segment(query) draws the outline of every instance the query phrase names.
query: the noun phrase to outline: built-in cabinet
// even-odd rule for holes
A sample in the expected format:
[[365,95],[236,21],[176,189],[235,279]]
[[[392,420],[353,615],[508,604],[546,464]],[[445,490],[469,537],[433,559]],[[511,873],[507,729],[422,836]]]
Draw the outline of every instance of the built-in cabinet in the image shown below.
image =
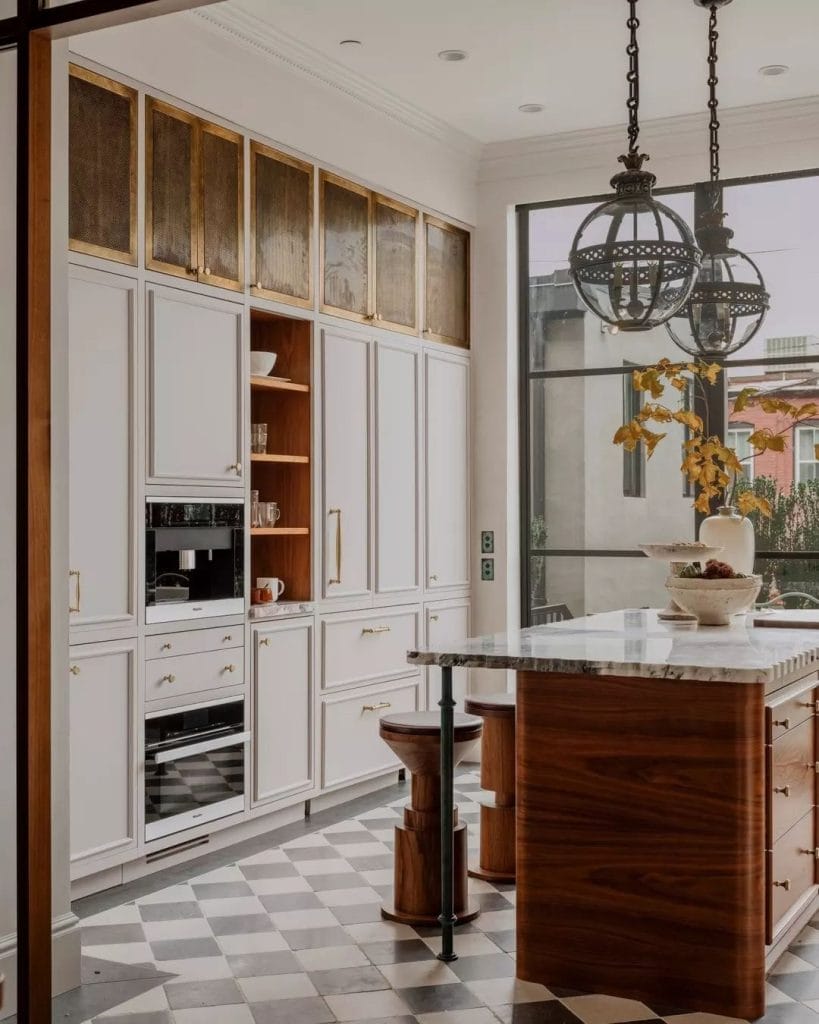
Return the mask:
[[[427,604],[425,608],[425,645],[432,647],[438,647],[447,644],[457,644],[467,639],[470,635],[470,603],[467,597]],[[436,667],[430,667],[425,670],[427,678],[427,708],[436,709],[441,696],[441,669]],[[453,693],[458,711],[463,709],[463,699],[468,691],[468,669],[454,667],[452,677]]]
[[470,340],[470,297],[469,292],[470,270],[470,234],[457,226],[425,214],[424,220],[425,240],[425,289],[426,307],[425,337],[468,349]]
[[148,481],[156,483],[183,483],[201,485],[241,485],[243,479],[244,397],[242,305],[174,289],[150,288],[148,292]]
[[136,640],[127,640],[78,646],[71,648],[67,683],[69,696],[69,742],[70,848],[72,867],[92,858],[98,861],[127,853],[137,845],[137,808],[136,757],[137,731],[135,690],[137,677]]
[[137,285],[132,278],[72,266],[68,284],[69,331],[68,376],[69,414],[69,564],[68,597],[69,623],[74,641],[90,629],[111,629],[136,635],[137,598],[135,488],[136,484],[136,421]]

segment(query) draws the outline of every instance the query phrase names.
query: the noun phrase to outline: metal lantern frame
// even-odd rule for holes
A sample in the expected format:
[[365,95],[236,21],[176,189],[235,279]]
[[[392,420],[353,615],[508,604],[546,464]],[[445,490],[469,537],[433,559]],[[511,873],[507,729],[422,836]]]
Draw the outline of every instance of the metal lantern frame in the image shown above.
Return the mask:
[[[702,255],[687,224],[675,211],[656,200],[651,194],[657,178],[642,166],[649,156],[639,153],[639,49],[637,34],[636,0],[627,0],[629,9],[628,82],[628,153],[619,157],[625,168],[610,180],[616,196],[594,209],[584,220],[576,233],[569,258],[569,271],[579,297],[589,310],[617,331],[646,331],[663,324],[682,307],[694,286]],[[588,241],[594,227],[604,237]]]
[[712,359],[728,356],[748,344],[761,328],[771,302],[759,267],[749,256],[731,245],[733,233],[724,223],[719,157],[720,152],[717,86],[718,41],[717,12],[732,0],[694,0],[695,5],[709,11],[708,35],[709,135],[710,181],[697,189],[696,236],[703,253],[700,274],[689,298],[674,318],[666,323],[666,329],[676,345],[690,355]]

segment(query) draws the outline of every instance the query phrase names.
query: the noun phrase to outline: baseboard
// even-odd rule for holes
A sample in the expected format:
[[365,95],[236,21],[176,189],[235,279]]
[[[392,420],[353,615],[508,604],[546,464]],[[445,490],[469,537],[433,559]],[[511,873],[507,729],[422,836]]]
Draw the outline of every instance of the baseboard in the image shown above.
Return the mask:
[[[78,918],[70,911],[54,919],[52,923],[52,994],[55,996],[79,986],[81,982],[80,958],[81,954],[81,933]],[[13,933],[0,938],[0,972],[5,976],[4,993],[4,1004],[0,1014],[0,1020],[4,1020],[16,1013],[17,999],[17,934]]]

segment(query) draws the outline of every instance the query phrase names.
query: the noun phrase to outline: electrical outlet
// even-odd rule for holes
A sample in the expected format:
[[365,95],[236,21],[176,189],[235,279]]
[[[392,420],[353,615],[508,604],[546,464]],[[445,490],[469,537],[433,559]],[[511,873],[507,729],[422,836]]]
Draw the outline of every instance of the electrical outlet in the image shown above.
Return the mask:
[[490,557],[485,557],[481,559],[481,581],[494,581],[494,559]]
[[494,546],[494,531],[490,530],[485,530],[481,532],[481,554],[493,554],[495,549]]

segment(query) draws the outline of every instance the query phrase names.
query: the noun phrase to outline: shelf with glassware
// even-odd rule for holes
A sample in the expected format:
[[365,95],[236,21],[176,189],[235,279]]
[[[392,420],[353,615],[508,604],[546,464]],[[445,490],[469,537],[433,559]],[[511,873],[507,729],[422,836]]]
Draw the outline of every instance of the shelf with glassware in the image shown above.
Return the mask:
[[311,510],[311,355],[312,325],[310,321],[251,308],[250,319],[251,377],[250,383],[251,495],[250,523],[251,563],[251,606],[264,605],[276,600],[303,601],[312,599],[311,545],[310,532]]

